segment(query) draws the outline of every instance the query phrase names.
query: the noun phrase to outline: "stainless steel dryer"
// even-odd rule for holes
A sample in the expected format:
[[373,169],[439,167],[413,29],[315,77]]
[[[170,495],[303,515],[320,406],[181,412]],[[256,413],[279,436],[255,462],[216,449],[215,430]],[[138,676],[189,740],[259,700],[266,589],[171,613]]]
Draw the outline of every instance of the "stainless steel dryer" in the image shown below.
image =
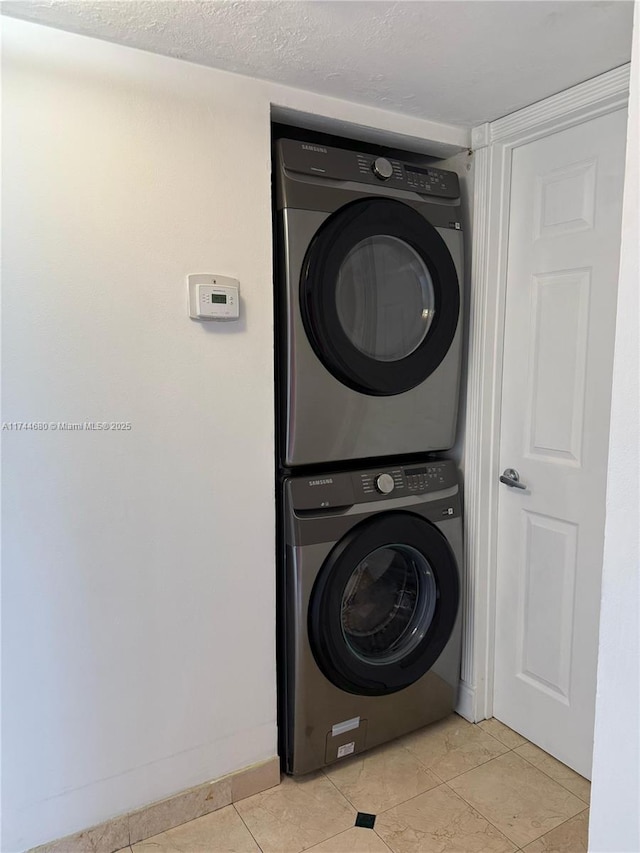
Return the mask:
[[461,505],[455,463],[432,460],[415,464],[287,478],[284,482],[282,570],[280,586],[280,747],[286,772],[301,775],[389,740],[448,715],[454,709],[459,681],[461,630],[459,613],[462,555]]
[[279,440],[281,465],[286,467],[450,449],[455,439],[461,356],[461,289],[463,257],[458,176],[454,173],[341,149],[283,139],[276,142],[276,181],[278,284]]

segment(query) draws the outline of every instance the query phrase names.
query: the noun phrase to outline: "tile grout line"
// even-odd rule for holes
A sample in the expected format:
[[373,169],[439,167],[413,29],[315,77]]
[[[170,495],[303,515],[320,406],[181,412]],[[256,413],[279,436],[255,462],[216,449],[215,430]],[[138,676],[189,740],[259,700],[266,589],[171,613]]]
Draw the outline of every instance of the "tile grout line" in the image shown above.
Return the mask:
[[405,805],[415,799],[436,790],[446,784],[445,782],[440,782],[440,783],[427,790],[408,798],[400,803],[385,809],[379,812],[376,816],[385,814],[393,809],[398,808]]
[[[404,749],[414,758],[421,767],[433,774],[439,782],[431,787],[396,804],[376,813],[376,817],[387,812],[394,808],[399,807],[412,800],[439,787],[443,784],[445,784],[435,772],[431,770],[412,753],[401,745],[400,746]],[[327,777],[329,780],[348,802],[358,811],[359,811],[356,807],[328,776]]]
[[[513,841],[506,833],[492,822],[489,817],[484,814],[479,808],[468,801],[463,795],[463,794],[450,787],[447,782],[443,783],[455,794],[461,798],[470,808],[478,814],[485,820],[504,837],[511,843],[517,844],[517,842]],[[585,805],[585,808],[575,814],[564,820],[559,824],[527,842],[526,846],[542,838],[549,833],[553,831],[561,826],[578,815],[581,814],[589,808],[589,805]],[[521,850],[523,848],[517,848],[517,850]],[[460,778],[458,777],[451,777],[454,778]],[[495,757],[498,758],[499,756]]]
[[[497,738],[481,728],[478,723],[471,723],[463,717],[459,718],[476,729],[480,729],[482,733],[487,735],[502,747],[505,751],[497,755],[487,759],[474,767],[465,770],[461,773],[451,777],[453,779],[489,762],[514,750],[516,747],[511,748]],[[425,763],[410,749],[402,744],[399,744],[415,759],[427,770],[439,779],[442,779],[436,772]],[[446,784],[448,780],[440,780]],[[521,747],[523,744],[519,744]]]
[[[481,812],[474,806],[465,799],[461,794],[450,787],[446,781],[442,781],[437,785],[433,786],[433,788],[428,789],[425,791],[407,799],[402,802],[381,811],[375,817],[385,814],[395,808],[405,805],[413,800],[417,799],[419,797],[436,790],[441,787],[447,787],[450,792],[455,796],[462,800],[472,811],[483,819],[497,831],[503,837],[509,842],[516,844],[505,833],[494,824]],[[389,846],[385,840],[376,830],[374,825],[374,831],[383,842]],[[421,763],[423,767],[427,766]],[[517,853],[517,847],[514,853]],[[393,848],[389,848],[391,849],[393,853]],[[489,760],[495,760],[494,758]],[[464,775],[463,773],[458,775]],[[457,777],[451,777],[454,778],[459,778]],[[481,764],[477,766],[482,766]],[[468,770],[464,772],[469,772]],[[537,840],[536,838],[532,840]]]
[[[473,767],[463,771],[460,773],[453,776],[448,780],[442,779],[442,783],[446,784],[450,781],[474,770],[491,762],[502,756],[507,754],[507,751],[499,755],[486,759]],[[432,773],[439,779],[441,778],[430,768],[419,759],[415,754],[411,753],[419,762],[424,767]]]
[[[329,776],[325,773],[324,768],[322,770],[323,774],[333,786],[347,801],[358,813],[359,811],[356,807],[348,798],[337,786]],[[376,830],[374,825],[373,830],[372,830],[385,846],[389,849],[390,853],[394,853],[393,848],[390,847],[385,840]],[[379,815],[384,813],[384,811],[388,811],[390,809],[387,809],[382,812],[376,812],[376,822]],[[341,833],[336,834],[325,840],[326,841],[331,840]],[[397,805],[402,805],[410,800],[415,798],[410,798]],[[343,833],[349,830],[342,830]],[[393,806],[389,808],[394,808],[397,806]],[[326,842],[318,842],[322,844]],[[435,788],[440,786],[433,786]],[[419,794],[415,796],[422,796]]]
[[[325,772],[323,767],[321,769],[322,775],[345,801],[346,803],[358,813],[358,810],[345,795],[329,777]],[[354,824],[331,835],[321,841],[318,841],[308,847],[303,847],[301,853],[304,853],[304,851],[337,837],[339,835],[350,830],[356,824]]]
[[379,839],[391,853],[395,853],[394,849],[390,846],[375,828],[375,825],[372,831],[373,831]]
[[[403,744],[398,744],[398,746],[408,752],[412,757],[422,768],[430,773],[438,780],[437,784],[428,789],[427,790],[413,796],[409,797],[401,802],[382,810],[377,814],[383,814],[390,810],[401,806],[420,796],[446,784],[450,791],[457,794],[448,784],[448,782],[466,773],[470,772],[478,767],[483,766],[491,761],[495,760],[513,750],[505,746],[507,745],[497,741],[504,747],[506,747],[506,751],[497,756],[490,758],[478,765],[452,777],[448,780],[442,779],[435,771],[422,761],[419,757]],[[346,796],[330,778],[325,772],[323,767],[322,771],[325,776],[351,805],[356,808]],[[464,802],[468,802],[465,799]]]
[[447,780],[442,780],[447,784],[451,781],[458,778],[479,768],[485,766],[489,763],[496,760],[513,751],[514,750],[507,750],[507,752],[502,753],[478,764],[477,765],[451,777]]
[[350,826],[324,839],[320,841],[315,842],[307,847],[303,847],[300,853],[304,853],[304,851],[320,845],[325,843],[348,831],[354,827]]
[[[449,785],[450,782],[478,768],[498,759],[503,756],[513,752],[518,748],[525,744],[520,744],[516,747],[510,748],[505,744],[487,732],[483,732],[494,739],[504,747],[506,747],[506,751],[497,756],[495,756],[487,761],[483,762],[475,767],[454,776],[444,782],[444,783],[451,792],[459,797],[477,814],[511,843],[517,844],[497,826],[483,813],[475,806],[467,800],[464,796]],[[522,848],[516,847],[516,853]],[[538,839],[532,839],[533,842]],[[543,837],[542,835],[537,838]]]
[[[541,750],[544,754],[548,756],[554,760],[559,762],[563,767],[567,767],[571,772],[574,772],[583,779],[586,777],[582,777],[574,771],[566,765],[561,762],[549,753],[548,753],[540,747],[525,738],[525,743],[509,748],[509,752],[515,752],[528,763],[532,766],[539,770],[546,775],[550,779],[558,784],[574,796],[575,796],[583,802],[586,802],[588,808],[590,805],[590,801],[586,801],[580,796],[572,791],[564,784],[558,780],[553,777],[539,766],[535,764],[524,756],[516,752],[516,750],[526,745],[531,745]],[[496,740],[504,746],[508,746],[505,744],[496,737],[483,729],[482,728],[479,723],[471,724],[476,726],[482,730],[485,734],[489,734],[489,736]],[[522,734],[518,736],[523,737]],[[457,778],[456,776],[451,778]],[[462,773],[458,775],[463,775]],[[589,781],[588,779],[584,781]]]
[[[582,814],[590,808],[587,805],[583,810],[568,818],[561,823],[549,830],[545,833],[530,842],[527,842],[527,846],[535,841],[542,839],[547,835],[563,826],[570,821]],[[524,847],[519,849],[524,850]]]
[[[444,780],[430,767],[415,754],[411,749],[401,742],[406,737],[414,733],[412,732],[408,735],[395,739],[396,745],[405,751],[425,770],[434,776],[438,783],[425,791],[408,798],[397,804],[381,811],[380,814],[390,810],[392,808],[398,807],[423,794],[440,786],[465,773],[469,772],[477,767],[482,766],[499,757],[500,755],[489,758],[474,767],[455,775],[449,780]],[[487,734],[490,738],[498,743],[506,751],[500,754],[504,755],[516,748],[510,748],[504,743],[489,733],[482,730],[483,734]],[[356,807],[326,773],[324,768],[322,768],[322,773],[334,786],[339,792],[357,811]],[[477,723],[470,723],[461,716],[461,720],[476,728],[481,728]],[[519,746],[524,745],[519,743]]]
[[[524,756],[517,753],[520,758],[526,761],[530,765],[541,772],[550,779],[555,782],[586,805],[586,809],[590,807],[590,801],[584,801],[583,797],[570,790],[567,786],[552,776],[540,767],[535,764]],[[559,762],[563,767],[567,767],[572,773],[577,771],[573,771],[561,762]],[[547,755],[554,760],[559,761],[549,754],[542,750]],[[585,778],[576,773],[581,779]],[[586,782],[590,781],[585,779]],[[535,746],[537,745],[533,744],[531,745]],[[542,748],[538,747],[536,748],[540,749]]]
[[[487,735],[509,751],[512,751],[520,746],[525,744],[518,744],[518,747],[510,747],[496,736],[485,730],[480,724],[485,721],[480,721],[480,723],[474,723],[470,724],[480,730],[482,733]],[[524,739],[526,744],[528,741]],[[522,734],[518,736],[523,737]],[[516,731],[515,734],[519,734]]]
[[235,813],[236,813],[251,836],[255,842],[259,850],[263,853],[262,848],[249,827],[241,814],[237,808],[234,802],[230,804],[234,809]]
[[[358,813],[359,811],[353,803],[349,799],[346,794],[341,791],[341,790],[336,784],[325,772],[324,768],[322,768],[322,772],[325,779],[327,779],[333,787],[354,810]],[[335,837],[334,835],[330,837]]]
[[401,744],[401,748],[408,752],[411,757],[418,762],[419,765],[434,776],[438,780],[441,785],[445,781],[431,768],[414,753],[407,747]]
[[[443,780],[442,784],[446,785],[449,790],[456,795],[462,799],[468,806],[485,820],[504,837],[511,843],[517,843],[510,838],[498,827],[485,815],[475,806],[467,801],[462,794],[457,791],[448,784],[455,779],[478,768],[478,767],[485,766],[489,763],[511,752],[515,752],[515,750],[526,744],[519,744],[518,746],[510,748],[505,744],[487,732],[483,732],[489,735],[492,739],[498,742],[502,746],[506,748],[506,751],[501,754],[481,763],[470,769],[463,772],[452,777],[448,780]],[[436,776],[438,775],[423,762],[413,753],[407,749],[420,764]],[[558,784],[582,802],[585,802],[582,798],[565,788],[565,786],[558,782]],[[589,804],[585,804],[585,809],[583,809],[579,812],[572,816],[573,817],[577,816],[577,814],[580,814],[585,810],[589,808]],[[535,768],[535,765],[534,765],[522,756],[518,756],[536,769],[541,769],[539,768]],[[540,771],[552,781],[556,781],[546,773],[544,771]],[[531,843],[539,838],[543,837],[548,833],[543,833],[543,834],[532,840],[532,842],[526,842]],[[568,818],[557,826],[561,826],[569,820],[573,818]],[[413,797],[408,800],[404,801],[405,803],[410,801],[412,799],[416,799]],[[529,741],[525,741],[525,743],[530,743]],[[470,724],[473,725],[478,725],[476,724]],[[554,830],[549,830],[550,832]],[[554,827],[554,829],[558,827]]]
[[[497,826],[476,806],[471,803],[459,792],[449,786],[447,782],[445,782],[446,787],[455,795],[461,799],[474,813],[482,818],[504,838],[509,842],[517,845],[517,842],[513,841],[504,831]],[[520,848],[516,845],[516,853]],[[451,777],[455,779],[459,777]]]

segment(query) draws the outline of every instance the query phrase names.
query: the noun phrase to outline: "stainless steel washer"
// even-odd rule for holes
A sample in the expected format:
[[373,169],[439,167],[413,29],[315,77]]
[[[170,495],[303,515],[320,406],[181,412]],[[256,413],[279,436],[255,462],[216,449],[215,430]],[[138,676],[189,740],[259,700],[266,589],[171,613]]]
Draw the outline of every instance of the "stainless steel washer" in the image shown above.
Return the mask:
[[277,332],[280,464],[285,468],[450,449],[455,440],[461,357],[461,290],[463,255],[458,177],[454,173],[341,149],[283,139],[276,143],[277,281]]
[[300,775],[367,749],[448,715],[455,705],[459,679],[461,630],[459,613],[462,555],[462,518],[457,473],[454,462],[429,460],[395,466],[285,478],[282,514],[282,553],[279,601],[280,611],[280,747],[286,772]]

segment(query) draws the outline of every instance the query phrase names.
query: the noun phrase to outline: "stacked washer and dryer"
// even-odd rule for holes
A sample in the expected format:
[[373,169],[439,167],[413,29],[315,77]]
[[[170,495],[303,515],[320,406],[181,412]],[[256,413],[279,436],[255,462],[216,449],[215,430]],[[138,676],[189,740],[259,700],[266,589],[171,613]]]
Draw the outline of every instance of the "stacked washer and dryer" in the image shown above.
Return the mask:
[[280,138],[275,145],[277,375],[279,708],[280,750],[285,771],[303,774],[382,743],[447,715],[454,708],[459,678],[461,634],[460,607],[462,556],[461,498],[455,462],[433,455],[451,448],[455,440],[462,346],[461,293],[463,254],[458,177],[454,173],[350,149]]

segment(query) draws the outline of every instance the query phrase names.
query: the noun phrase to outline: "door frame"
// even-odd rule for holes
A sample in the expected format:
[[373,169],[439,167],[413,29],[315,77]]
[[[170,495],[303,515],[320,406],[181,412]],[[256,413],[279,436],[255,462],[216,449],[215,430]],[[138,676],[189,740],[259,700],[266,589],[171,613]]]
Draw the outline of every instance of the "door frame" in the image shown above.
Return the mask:
[[472,131],[474,162],[473,230],[468,345],[467,415],[464,444],[465,514],[465,581],[463,587],[463,644],[460,689],[457,711],[468,720],[476,723],[493,715],[493,700],[498,489],[503,355],[512,152],[520,146],[627,106],[631,65],[627,64],[498,120],[475,127]]

